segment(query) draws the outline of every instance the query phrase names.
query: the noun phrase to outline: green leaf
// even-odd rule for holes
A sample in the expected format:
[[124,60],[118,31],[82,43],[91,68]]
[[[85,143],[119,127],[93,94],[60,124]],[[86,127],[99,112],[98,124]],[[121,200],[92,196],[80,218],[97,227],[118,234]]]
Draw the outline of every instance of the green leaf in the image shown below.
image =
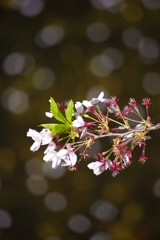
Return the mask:
[[73,102],[71,99],[70,101],[65,112],[66,118],[70,124],[72,121],[72,116],[74,105],[73,106]]
[[53,125],[58,125],[56,124],[40,124],[42,125],[38,125],[40,126],[50,130],[53,128]]
[[50,98],[50,102],[51,100],[50,104],[50,108],[52,113],[55,118],[56,119],[61,122],[66,123],[67,123],[67,121],[65,117],[63,115],[58,108],[57,104],[56,103],[53,98]]
[[60,124],[55,125],[52,129],[53,130],[51,130],[53,135],[58,134],[65,133],[70,132],[68,131],[72,128],[68,125]]
[[54,135],[64,133],[66,133],[70,131],[71,127],[72,126],[61,124],[40,124],[42,125],[39,125],[43,127],[51,130],[53,136]]

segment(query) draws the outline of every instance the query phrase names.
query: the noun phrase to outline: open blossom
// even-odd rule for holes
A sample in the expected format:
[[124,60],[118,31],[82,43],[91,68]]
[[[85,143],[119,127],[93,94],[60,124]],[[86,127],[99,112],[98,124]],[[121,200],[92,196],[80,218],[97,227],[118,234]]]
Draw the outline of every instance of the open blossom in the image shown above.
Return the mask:
[[67,158],[69,154],[68,155],[68,150],[66,149],[61,149],[58,151],[54,150],[56,149],[56,145],[52,142],[47,148],[44,153],[46,155],[43,158],[43,160],[47,162],[52,161],[52,168],[56,168],[57,166],[61,164],[62,160],[66,160],[66,158]]
[[84,108],[81,102],[76,102],[75,104],[76,112],[73,113],[73,116],[77,116],[81,115],[84,111]]
[[37,132],[37,131],[33,129],[29,129],[28,133],[27,131],[27,136],[32,138],[34,141],[34,142],[31,147],[30,150],[34,152],[35,151],[37,151],[40,147],[41,145],[45,145],[50,143],[52,140],[51,133],[49,129],[44,129],[40,132]]
[[45,162],[52,161],[52,159],[54,156],[56,152],[56,144],[53,142],[51,142],[48,146],[44,152],[45,156],[44,154],[43,160],[47,161]]
[[72,122],[72,125],[77,128],[82,127],[85,125],[85,122],[81,116],[78,116],[77,119]]
[[72,125],[77,128],[82,127],[82,130],[80,138],[82,138],[86,135],[87,131],[88,124],[85,122],[81,116],[78,116],[77,119],[72,122]]
[[[76,170],[80,161],[88,156],[88,151],[99,138],[109,137],[113,137],[112,143],[112,147],[106,151],[95,155],[96,161],[88,164],[87,167],[92,170],[95,175],[99,175],[107,169],[112,172],[112,176],[116,176],[121,171],[131,164],[132,152],[136,146],[142,147],[142,153],[138,162],[145,163],[147,159],[145,155],[146,141],[151,138],[148,135],[149,131],[160,128],[153,125],[150,117],[148,114],[148,108],[151,103],[149,98],[143,99],[142,104],[146,109],[146,118],[143,117],[137,107],[136,100],[132,97],[127,105],[121,110],[118,104],[118,100],[116,97],[104,98],[104,92],[101,92],[97,98],[93,98],[89,101],[85,100],[82,102],[77,101],[74,106],[74,102],[71,100],[61,104],[55,102],[52,98],[49,100],[50,104],[50,108],[52,111],[45,113],[47,117],[56,119],[56,123],[42,124],[44,128],[40,133],[33,129],[28,129],[27,136],[32,138],[34,142],[30,148],[31,151],[37,151],[41,145],[48,145],[45,150],[43,160],[52,163],[52,168],[56,168],[58,166],[67,166],[69,170]],[[127,117],[131,111],[134,115],[139,116],[139,120],[133,119]],[[107,110],[105,114],[101,111],[101,107],[99,103],[104,103]],[[77,151],[82,148],[83,149],[79,160],[78,161]],[[135,122],[133,126],[131,121]],[[114,158],[111,161],[112,154]],[[114,118],[110,117],[112,114]]]
[[[74,147],[73,149],[70,144],[67,144],[66,147],[66,149],[59,150],[61,151],[62,160],[63,158],[64,162],[60,165],[64,166],[68,166],[72,167],[76,165],[77,161],[77,156],[74,151]],[[63,157],[62,155],[63,153]]]
[[103,100],[101,101],[105,103],[107,108],[110,113],[115,113],[119,112],[118,103],[117,105],[116,98],[114,99],[103,98],[105,99],[101,99]]
[[87,100],[83,100],[82,104],[86,107],[89,108],[87,107],[91,107],[100,102],[102,102],[104,96],[104,92],[101,92],[97,98],[91,98],[93,99],[89,101]]
[[[68,143],[66,146],[66,149],[62,149],[66,151],[66,155],[68,156],[70,160],[72,165],[75,165],[77,161],[77,156],[74,151],[74,148],[71,147],[71,144]],[[65,157],[64,160],[66,160]]]
[[89,169],[93,170],[93,171],[95,175],[99,175],[103,172],[108,169],[110,164],[111,164],[111,162],[109,159],[108,161],[104,160],[102,161],[98,161],[92,162],[87,165]]

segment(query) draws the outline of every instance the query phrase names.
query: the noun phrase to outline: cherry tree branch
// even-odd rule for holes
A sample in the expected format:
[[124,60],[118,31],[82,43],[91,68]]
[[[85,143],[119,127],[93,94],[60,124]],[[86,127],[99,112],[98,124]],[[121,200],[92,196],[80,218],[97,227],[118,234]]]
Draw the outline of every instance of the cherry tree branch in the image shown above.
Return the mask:
[[148,132],[154,130],[160,129],[160,123],[157,124],[149,127],[141,126],[141,128],[137,129],[139,128],[130,130],[126,131],[128,132],[122,133],[114,133],[110,132],[106,134],[102,135],[96,135],[89,132],[86,133],[90,136],[92,136],[96,139],[108,137],[123,137],[130,134],[137,132],[141,132],[146,131]]

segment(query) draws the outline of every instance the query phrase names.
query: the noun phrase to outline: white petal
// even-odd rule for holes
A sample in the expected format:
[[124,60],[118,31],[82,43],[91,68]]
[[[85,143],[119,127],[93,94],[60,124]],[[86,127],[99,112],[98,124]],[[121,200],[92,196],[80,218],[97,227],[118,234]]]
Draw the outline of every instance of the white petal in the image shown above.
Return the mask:
[[89,169],[93,169],[93,170],[98,168],[103,164],[101,162],[97,161],[95,162],[91,162],[91,163],[87,165]]
[[132,139],[133,133],[129,133],[125,135],[122,139],[122,141],[125,141],[130,139],[131,137]]
[[99,101],[99,99],[95,98],[94,97],[91,101],[91,104],[92,106],[98,103]]
[[130,163],[128,155],[127,156],[126,154],[122,156],[122,159],[125,165],[129,164]]
[[108,104],[109,102],[110,104],[111,99],[104,98],[100,101],[103,102],[104,102]]
[[82,104],[86,107],[91,107],[92,105],[90,101],[84,100],[83,100]]
[[77,160],[77,155],[74,153],[72,151],[69,155],[72,167],[73,166],[76,164]]
[[87,128],[84,128],[82,131],[80,138],[80,139],[84,137],[85,136],[87,132]]
[[99,100],[101,101],[104,96],[104,92],[101,92],[98,97]]
[[78,113],[83,113],[84,108],[83,107],[82,103],[80,102],[76,102],[75,105],[75,107]]
[[52,168],[57,168],[58,165],[60,165],[61,161],[59,158],[54,158],[52,162]]
[[29,129],[28,133],[27,131],[27,136],[30,137],[35,141],[41,141],[42,140],[41,135],[40,133],[35,130],[31,129]]
[[77,119],[72,122],[72,124],[73,126],[79,128],[77,127],[81,127],[84,126],[85,122],[84,122],[82,117],[80,116],[78,116]]
[[45,112],[45,114],[48,118],[52,118],[53,116],[54,115],[50,112]]
[[57,153],[57,157],[62,157],[68,154],[68,150],[66,149],[62,149]]
[[72,148],[70,143],[69,142],[66,146],[68,151],[69,149],[70,151],[74,149]]
[[61,162],[61,166],[69,166],[70,164],[69,165],[66,161],[62,163]]
[[100,170],[100,168],[98,168],[93,171],[95,175],[100,175],[103,171]]
[[34,152],[38,150],[40,148],[41,144],[42,143],[38,142],[35,141],[30,148],[30,150]]
[[48,144],[52,141],[52,137],[47,137],[49,138],[44,138],[42,141],[42,145],[44,145]]
[[53,153],[50,153],[46,154],[43,158],[43,160],[47,162],[50,161],[51,161],[55,154]]

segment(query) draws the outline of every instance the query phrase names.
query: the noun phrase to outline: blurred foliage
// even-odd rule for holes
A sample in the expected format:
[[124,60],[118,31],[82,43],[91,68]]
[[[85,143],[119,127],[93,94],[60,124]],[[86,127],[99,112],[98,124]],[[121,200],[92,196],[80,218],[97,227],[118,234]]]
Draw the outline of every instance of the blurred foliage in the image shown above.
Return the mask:
[[[144,97],[150,97],[152,102],[149,113],[155,122],[160,122],[160,78],[159,74],[160,10],[159,1],[105,0],[58,0],[50,1],[32,0],[0,0],[0,29],[1,51],[0,57],[1,69],[0,93],[1,103],[0,107],[1,123],[0,158],[0,240],[61,240],[77,240],[81,239],[100,240],[160,240],[160,186],[159,182],[160,176],[159,151],[160,131],[151,132],[152,139],[148,143],[147,150],[148,162],[142,166],[138,161],[140,154],[136,149],[133,158],[133,164],[114,179],[108,171],[97,177],[86,167],[86,162],[82,163],[76,172],[65,172],[58,177],[44,168],[42,149],[35,153],[30,152],[31,140],[26,138],[26,133],[29,128],[37,128],[39,124],[47,122],[44,113],[50,109],[48,101],[51,95],[58,103],[72,98],[75,101],[80,101],[91,96],[96,97],[100,91],[104,91],[107,96],[116,95],[120,100],[120,105],[125,107],[130,97],[134,97],[140,103]],[[80,214],[85,217],[89,222],[88,228],[84,228],[83,222],[72,221],[72,217]],[[48,194],[53,192],[62,194],[50,202],[50,209],[47,204]],[[107,140],[103,140],[97,148],[105,149],[111,143]],[[149,73],[157,74],[155,78],[149,80],[145,76]],[[129,29],[136,30],[130,33]]]

